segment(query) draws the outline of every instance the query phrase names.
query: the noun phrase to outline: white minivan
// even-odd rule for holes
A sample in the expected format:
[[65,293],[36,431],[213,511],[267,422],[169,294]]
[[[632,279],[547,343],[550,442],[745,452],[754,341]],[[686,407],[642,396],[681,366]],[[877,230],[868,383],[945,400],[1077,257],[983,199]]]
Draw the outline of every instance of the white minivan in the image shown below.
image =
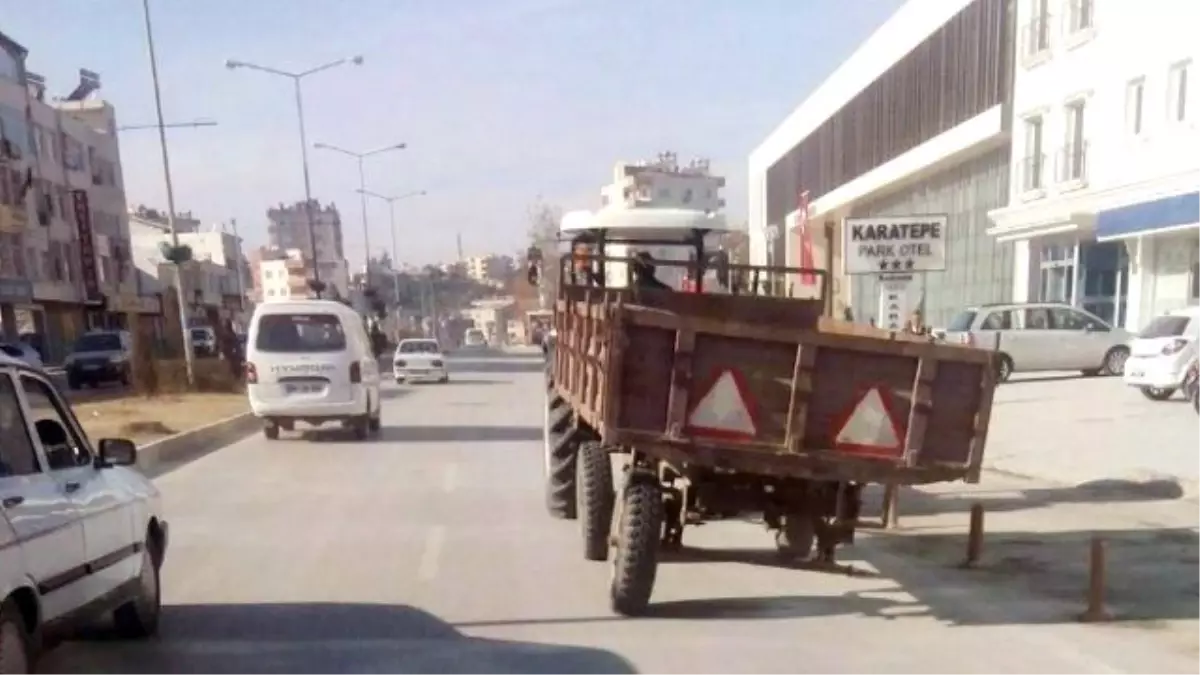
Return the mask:
[[277,439],[281,429],[293,430],[297,421],[315,426],[337,422],[352,429],[360,441],[381,427],[380,369],[361,316],[350,307],[333,300],[296,300],[258,304],[249,326],[245,370],[248,394],[252,412],[264,422],[264,435],[269,439]]

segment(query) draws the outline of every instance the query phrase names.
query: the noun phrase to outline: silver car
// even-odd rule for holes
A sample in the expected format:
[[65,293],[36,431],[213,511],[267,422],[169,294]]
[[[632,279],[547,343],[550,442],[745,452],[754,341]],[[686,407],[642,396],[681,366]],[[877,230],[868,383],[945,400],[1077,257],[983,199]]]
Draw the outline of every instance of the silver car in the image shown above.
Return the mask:
[[947,326],[943,334],[944,340],[986,348],[997,347],[1001,355],[998,376],[1000,381],[1006,380],[1015,372],[1027,372],[1077,370],[1088,376],[1104,374],[1121,375],[1130,352],[1129,343],[1133,336],[1126,330],[1113,326],[1089,312],[1069,305],[1057,303],[1008,303],[977,306],[962,310]]

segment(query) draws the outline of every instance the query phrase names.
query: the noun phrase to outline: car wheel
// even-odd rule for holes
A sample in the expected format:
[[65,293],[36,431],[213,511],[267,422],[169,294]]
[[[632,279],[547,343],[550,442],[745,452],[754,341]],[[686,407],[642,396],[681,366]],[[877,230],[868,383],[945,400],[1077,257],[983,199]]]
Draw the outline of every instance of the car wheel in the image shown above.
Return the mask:
[[1128,348],[1123,347],[1115,347],[1109,350],[1105,357],[1103,367],[1103,371],[1109,375],[1118,376],[1123,375],[1125,365],[1130,353]]
[[10,599],[0,605],[0,674],[17,673],[33,673],[36,657],[29,628],[24,621],[19,607],[14,600]]
[[67,382],[69,390],[79,390],[82,385],[81,381],[75,377],[69,377]]
[[1175,390],[1174,388],[1141,387],[1140,392],[1150,400],[1159,401],[1166,401],[1174,394]]
[[1014,370],[1012,359],[1006,354],[999,354],[996,370],[996,376],[997,382],[1005,382],[1009,380]]
[[368,430],[373,433],[376,433],[380,431],[382,427],[382,407],[380,405],[373,414],[369,416],[368,425]]
[[369,437],[371,423],[369,415],[363,415],[352,421],[351,426],[355,440],[365,440]]
[[274,423],[267,423],[263,429],[264,437],[268,440],[278,440],[280,433],[280,427]]
[[142,566],[138,581],[135,597],[116,609],[113,615],[114,625],[118,634],[124,638],[135,639],[150,637],[158,632],[161,609],[161,594],[159,568],[152,546],[148,541],[142,552]]

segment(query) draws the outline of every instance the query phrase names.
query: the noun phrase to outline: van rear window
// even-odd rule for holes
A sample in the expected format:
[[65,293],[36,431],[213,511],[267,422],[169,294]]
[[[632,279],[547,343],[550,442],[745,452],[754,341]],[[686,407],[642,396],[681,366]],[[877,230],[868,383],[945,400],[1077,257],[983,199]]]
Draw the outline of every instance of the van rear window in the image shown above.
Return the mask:
[[255,346],[258,351],[282,353],[302,353],[343,351],[346,347],[346,337],[339,318],[332,314],[270,314],[260,317]]
[[1189,317],[1181,315],[1163,315],[1155,318],[1139,333],[1138,337],[1148,339],[1183,336],[1189,322]]

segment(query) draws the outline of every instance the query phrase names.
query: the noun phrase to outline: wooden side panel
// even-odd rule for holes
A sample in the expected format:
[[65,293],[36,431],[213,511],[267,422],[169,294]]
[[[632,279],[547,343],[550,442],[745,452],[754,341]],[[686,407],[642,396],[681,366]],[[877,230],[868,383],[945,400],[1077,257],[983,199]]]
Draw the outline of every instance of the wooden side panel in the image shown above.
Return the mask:
[[744,402],[757,430],[756,441],[784,445],[787,430],[796,348],[794,344],[743,339],[701,333],[696,338],[696,343],[690,399],[694,405],[700,401],[726,372],[732,372],[745,387]]
[[932,384],[932,405],[928,419],[924,442],[916,459],[916,464],[926,466],[944,463],[965,464],[969,462],[973,438],[975,434],[976,414],[980,407],[982,390],[981,383],[987,369],[977,364],[941,361]]
[[621,385],[618,428],[657,433],[664,433],[667,428],[667,409],[670,393],[672,359],[676,337],[676,331],[652,327],[634,325],[625,323],[625,356],[619,364]]
[[813,371],[813,393],[810,398],[805,428],[804,447],[812,449],[834,449],[837,435],[864,396],[874,387],[885,391],[892,405],[891,414],[903,428],[898,429],[899,437],[904,439],[911,410],[912,389],[916,375],[918,359],[912,357],[892,354],[873,354],[855,350],[821,347],[816,358]]

